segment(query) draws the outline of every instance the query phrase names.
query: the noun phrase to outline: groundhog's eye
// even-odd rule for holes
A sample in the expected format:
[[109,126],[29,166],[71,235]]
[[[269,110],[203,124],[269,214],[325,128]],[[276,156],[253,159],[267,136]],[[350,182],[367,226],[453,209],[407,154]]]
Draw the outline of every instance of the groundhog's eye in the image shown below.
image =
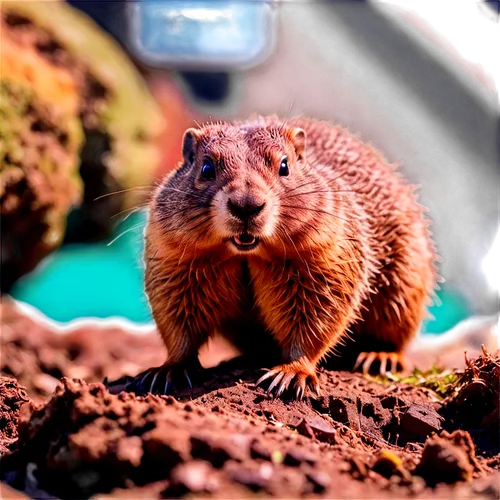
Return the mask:
[[202,171],[201,169],[201,174],[203,178],[208,180],[212,180],[216,178],[216,170],[215,165],[211,159],[209,158],[205,158],[203,164]]
[[282,160],[281,158],[279,173],[280,176],[288,176],[289,174],[289,170],[288,165],[287,156],[283,156]]

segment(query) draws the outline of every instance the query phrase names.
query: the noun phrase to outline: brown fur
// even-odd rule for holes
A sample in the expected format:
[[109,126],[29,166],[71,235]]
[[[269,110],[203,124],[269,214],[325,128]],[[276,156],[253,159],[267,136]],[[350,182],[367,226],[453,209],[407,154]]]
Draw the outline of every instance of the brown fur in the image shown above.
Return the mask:
[[[426,304],[435,284],[434,248],[430,240],[422,208],[417,202],[413,190],[377,152],[340,128],[304,118],[284,122],[273,117],[232,124],[212,123],[185,133],[183,148],[184,161],[162,184],[155,193],[146,234],[146,287],[154,317],[168,351],[168,366],[176,366],[197,355],[199,348],[216,330],[240,345],[250,346],[259,329],[276,342],[282,363],[263,378],[275,377],[270,389],[280,384],[278,393],[294,384],[300,396],[306,383],[316,388],[315,369],[319,361],[349,334],[363,351],[385,351],[401,353],[424,317]],[[258,205],[265,203],[264,209],[243,228],[243,223],[230,215],[226,206],[229,197],[239,203],[247,199]],[[246,231],[261,238],[255,250],[240,252],[228,240]],[[217,164],[216,180],[204,180],[199,173],[207,155]],[[284,178],[277,174],[282,156],[287,155],[290,174]]]

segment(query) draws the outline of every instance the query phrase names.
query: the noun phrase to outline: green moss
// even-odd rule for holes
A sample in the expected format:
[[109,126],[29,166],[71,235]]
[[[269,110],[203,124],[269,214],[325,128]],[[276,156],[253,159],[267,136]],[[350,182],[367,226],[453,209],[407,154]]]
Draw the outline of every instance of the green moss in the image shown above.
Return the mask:
[[436,393],[439,398],[445,398],[453,391],[453,387],[459,376],[457,372],[443,369],[436,366],[433,366],[425,371],[415,368],[411,375],[403,375],[395,374],[379,375],[372,378],[378,382],[384,384],[397,382],[412,385],[418,387],[424,387],[429,389]]
[[[32,129],[34,122],[38,120],[44,121],[39,112],[42,108],[49,113],[48,103],[41,104],[39,95],[43,93],[43,89],[31,87],[29,82],[17,79],[11,74],[3,74],[0,83],[0,190],[2,194],[7,185],[12,184],[10,189],[16,191],[15,184],[23,185],[23,191],[38,186],[32,194],[36,198],[39,194],[40,186],[37,182],[30,184],[34,170],[45,173],[43,210],[37,223],[43,223],[47,228],[41,238],[42,244],[49,248],[57,246],[62,240],[65,228],[66,214],[71,205],[79,201],[83,186],[79,173],[79,153],[83,138],[83,132],[78,115],[53,113],[50,117],[51,123],[47,123],[48,130],[40,133],[53,135],[53,144],[59,151],[55,151],[53,147],[39,148]],[[33,206],[38,208],[42,206],[40,201],[36,199]]]
[[[32,118],[28,117],[28,112],[38,109],[40,105],[38,101],[37,92],[44,90],[32,88],[18,82],[9,81],[9,75],[1,75],[0,88],[0,173],[15,166],[22,167],[26,148],[30,146],[24,143],[32,123]],[[64,167],[76,190],[80,192],[82,187],[78,170],[79,162],[79,153],[83,140],[83,130],[78,116],[68,115],[64,117],[58,116],[57,121],[54,125],[54,132],[59,140],[62,136],[66,137],[64,148],[67,153],[67,163]],[[59,160],[53,158],[50,151],[45,151],[40,157],[37,168],[50,175],[60,167]]]
[[29,104],[32,100],[32,93],[27,89],[13,86],[3,80],[0,83],[0,172],[12,166],[12,163],[21,163],[23,156],[23,149],[21,143],[21,133],[24,127],[23,121],[22,117],[26,114]]

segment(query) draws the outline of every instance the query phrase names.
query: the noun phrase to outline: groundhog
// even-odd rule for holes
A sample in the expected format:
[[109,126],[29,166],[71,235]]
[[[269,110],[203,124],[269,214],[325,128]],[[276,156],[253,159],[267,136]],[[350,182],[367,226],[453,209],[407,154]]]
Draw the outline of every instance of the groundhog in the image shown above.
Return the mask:
[[161,184],[153,195],[145,237],[146,290],[158,329],[169,353],[165,366],[150,370],[143,380],[153,392],[169,392],[177,374],[190,381],[188,366],[197,361],[198,349],[215,331],[232,341],[237,346],[269,369],[256,383],[266,382],[268,391],[280,397],[286,390],[300,399],[307,387],[317,392],[319,387],[316,369],[319,361],[349,337],[358,350],[355,368],[367,373],[374,366],[381,372],[400,369],[404,364],[404,348],[418,330],[436,283],[435,252],[422,206],[418,204],[414,190],[379,153],[340,127],[306,118],[282,120],[275,117],[261,117],[247,121],[211,123],[185,131],[182,147],[183,162]]

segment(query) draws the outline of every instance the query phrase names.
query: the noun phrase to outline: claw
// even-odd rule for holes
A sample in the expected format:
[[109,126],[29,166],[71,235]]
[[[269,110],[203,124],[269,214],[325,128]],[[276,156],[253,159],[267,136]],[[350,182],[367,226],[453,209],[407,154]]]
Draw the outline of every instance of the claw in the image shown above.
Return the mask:
[[268,393],[271,393],[273,391],[274,387],[276,387],[284,376],[285,376],[285,373],[283,372],[278,372],[274,379],[269,386],[267,390]]
[[313,387],[313,389],[314,393],[318,396],[320,396],[320,387],[319,382],[316,382]]
[[299,385],[296,389],[296,397],[299,401],[300,400],[303,398],[304,392],[304,388]]
[[377,357],[377,354],[372,352],[367,355],[365,360],[362,366],[362,371],[365,376],[369,373],[371,366],[373,362]]
[[165,380],[164,393],[165,395],[169,395],[171,393],[172,389],[172,383],[171,376],[170,372],[168,372]]
[[266,373],[257,380],[256,385],[260,385],[261,383],[269,378],[273,375],[273,371],[271,370],[266,369],[267,371],[267,373]]
[[144,384],[146,380],[151,374],[154,370],[158,370],[160,368],[156,367],[158,368],[152,368],[145,371],[138,384],[137,383],[138,387],[143,387]]
[[281,397],[285,392],[294,388],[296,398],[301,399],[305,393],[306,385],[317,394],[319,394],[319,384],[316,376],[314,372],[314,367],[300,362],[297,361],[286,364],[280,365],[269,371],[258,379],[256,386],[269,379],[273,379],[267,389],[268,393],[274,393],[276,397]]
[[363,352],[361,352],[358,356],[356,360],[355,364],[353,368],[353,371],[357,371],[358,369],[361,365],[366,357],[367,353]]
[[157,370],[152,380],[149,390],[149,392],[154,392],[154,389],[156,381],[161,370],[159,370],[161,369]]
[[365,376],[372,371],[373,373],[372,367],[374,362],[377,360],[381,363],[378,370],[378,374],[388,374],[394,371],[399,371],[400,366],[402,371],[406,370],[407,364],[402,354],[397,352],[361,352],[358,356],[352,371],[356,371],[360,370]]
[[387,373],[392,374],[392,372],[397,370],[397,359],[394,355],[394,353],[389,353],[387,357],[388,357],[390,367]]
[[287,373],[283,378],[276,394],[277,397],[280,397],[283,393],[289,386],[294,377],[294,373]]
[[380,373],[384,375],[387,373],[387,365],[388,357],[385,353],[381,353],[380,360]]
[[187,381],[189,385],[189,388],[193,389],[193,385],[190,378],[188,373],[186,369],[184,369],[184,374]]

